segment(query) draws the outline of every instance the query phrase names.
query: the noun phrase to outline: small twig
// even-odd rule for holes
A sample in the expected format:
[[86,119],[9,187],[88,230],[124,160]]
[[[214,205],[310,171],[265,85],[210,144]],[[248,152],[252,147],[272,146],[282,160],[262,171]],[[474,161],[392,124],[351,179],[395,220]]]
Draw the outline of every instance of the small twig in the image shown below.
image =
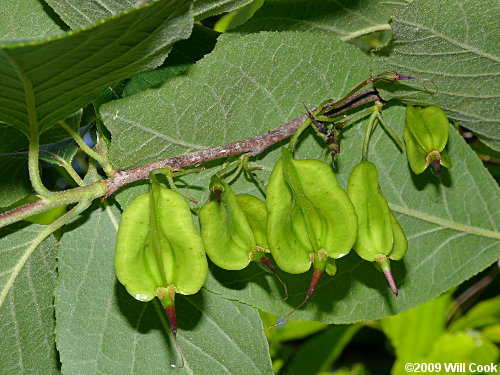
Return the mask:
[[[40,200],[0,214],[0,228],[30,216],[58,206],[79,202],[84,198],[89,197],[94,199],[100,197],[107,198],[113,194],[122,187],[136,181],[147,179],[151,170],[159,168],[167,168],[173,171],[236,155],[256,156],[275,144],[293,135],[308,117],[307,112],[301,116],[271,130],[266,133],[238,141],[208,149],[201,150],[163,160],[127,170],[114,170],[108,179],[80,187],[59,192],[53,192],[50,200]],[[379,99],[375,89],[368,89],[354,95],[341,105],[333,109],[329,114],[336,115],[340,113]],[[328,104],[324,105],[326,109],[336,104]]]

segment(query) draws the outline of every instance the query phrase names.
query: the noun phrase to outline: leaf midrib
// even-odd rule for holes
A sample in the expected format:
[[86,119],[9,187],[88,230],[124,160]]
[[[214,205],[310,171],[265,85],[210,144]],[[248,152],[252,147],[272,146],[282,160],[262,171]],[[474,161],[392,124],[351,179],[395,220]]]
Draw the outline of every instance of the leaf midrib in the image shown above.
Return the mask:
[[443,40],[464,50],[472,52],[478,55],[498,63],[500,63],[500,58],[485,52],[477,49],[469,45],[462,43],[434,30],[434,29],[426,27],[424,25],[411,22],[398,18],[396,18],[395,22],[399,22],[406,25],[415,27],[419,29],[424,30],[434,35],[443,39]]
[[391,209],[397,212],[431,223],[436,224],[443,227],[466,233],[495,239],[500,240],[500,232],[490,230],[470,225],[455,222],[420,211],[390,203],[389,205]]

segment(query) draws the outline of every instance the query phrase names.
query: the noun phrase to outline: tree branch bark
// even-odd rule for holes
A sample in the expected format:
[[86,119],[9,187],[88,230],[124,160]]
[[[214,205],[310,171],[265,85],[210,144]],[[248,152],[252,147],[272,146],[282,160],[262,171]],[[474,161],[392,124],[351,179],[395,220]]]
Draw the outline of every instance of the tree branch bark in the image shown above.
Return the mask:
[[[105,199],[113,194],[122,187],[139,180],[147,179],[151,170],[159,168],[168,168],[174,171],[180,169],[197,165],[231,156],[246,154],[250,156],[258,155],[271,146],[293,135],[297,129],[301,126],[307,117],[307,112],[301,116],[277,127],[265,133],[245,139],[208,149],[201,150],[173,157],[131,169],[123,170],[115,170],[112,176],[107,179],[83,186],[68,190],[54,193],[53,200],[39,200],[0,214],[0,228],[46,210],[59,206],[78,202],[85,198],[100,198]],[[334,117],[342,113],[380,99],[375,89],[371,88],[353,95],[344,103],[328,112],[328,116]],[[332,102],[325,105],[324,109],[332,108],[336,105]]]

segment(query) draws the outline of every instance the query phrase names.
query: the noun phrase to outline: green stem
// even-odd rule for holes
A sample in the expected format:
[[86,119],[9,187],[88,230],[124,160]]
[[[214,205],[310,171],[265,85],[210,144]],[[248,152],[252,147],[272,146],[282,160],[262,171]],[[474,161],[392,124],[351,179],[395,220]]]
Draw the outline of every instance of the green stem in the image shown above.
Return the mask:
[[68,174],[74,181],[78,186],[84,186],[85,183],[84,182],[75,170],[71,165],[65,162],[63,163],[61,163],[61,164],[64,169]]
[[288,148],[292,153],[295,149],[298,139],[304,130],[306,130],[312,123],[311,117],[307,117],[304,122],[297,130],[293,135],[290,140]]
[[47,189],[44,185],[41,179],[40,171],[39,158],[39,135],[37,129],[33,128],[30,128],[29,146],[28,155],[28,167],[30,180],[33,187],[36,193],[42,197],[48,200],[52,199],[55,193]]
[[220,178],[224,178],[228,173],[230,171],[241,164],[242,161],[240,157],[239,157],[235,160],[234,161],[234,157],[228,157],[224,162],[219,170],[217,171],[216,175],[220,177]]
[[104,156],[98,153],[88,146],[85,142],[81,137],[79,133],[73,129],[64,121],[59,121],[59,125],[65,129],[76,142],[81,149],[90,157],[97,161],[102,167],[107,176],[111,174],[114,169],[109,160]]
[[104,196],[106,194],[107,186],[104,181],[98,181],[98,182],[69,190],[58,192],[51,192],[51,198],[47,199],[43,198],[37,201],[0,214],[0,228],[21,220],[25,218],[48,210],[59,206],[76,203],[88,199],[92,200],[96,198]]
[[342,122],[335,124],[335,125],[338,129],[342,129],[351,124],[356,122],[370,114],[372,110],[371,108],[365,108],[357,113],[350,116],[345,120]]
[[344,42],[345,42],[359,37],[377,32],[388,30],[392,30],[389,24],[378,24],[380,25],[376,25],[365,28],[345,35],[339,38],[343,41]]
[[244,161],[240,158],[238,161],[238,163],[236,171],[231,174],[230,176],[225,179],[228,184],[232,182],[233,180],[237,178],[243,168],[243,163]]
[[395,142],[402,151],[404,147],[404,145],[403,143],[399,138],[394,132],[385,122],[383,119],[382,115],[379,113],[378,114],[378,119],[380,123],[384,129]]
[[375,105],[372,110],[373,111],[368,121],[368,123],[363,143],[362,154],[362,160],[367,160],[369,142],[372,131],[375,125],[379,114],[378,109]]

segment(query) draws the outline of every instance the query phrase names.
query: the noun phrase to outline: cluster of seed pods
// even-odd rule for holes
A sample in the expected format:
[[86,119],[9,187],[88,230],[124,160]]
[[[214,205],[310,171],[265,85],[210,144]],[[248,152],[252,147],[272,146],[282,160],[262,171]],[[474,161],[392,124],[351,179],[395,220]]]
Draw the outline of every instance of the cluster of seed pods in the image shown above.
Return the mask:
[[[323,272],[333,276],[336,271],[335,260],[346,255],[352,249],[363,259],[374,263],[383,271],[393,292],[397,297],[398,291],[390,269],[390,260],[401,260],[408,248],[407,239],[380,188],[376,166],[365,158],[352,169],[346,192],[340,187],[331,165],[317,159],[298,160],[290,148],[283,148],[267,184],[265,202],[249,194],[236,194],[220,174],[213,176],[209,186],[213,199],[204,204],[198,212],[201,234],[196,228],[189,205],[184,195],[159,183],[154,170],[150,175],[150,191],[136,197],[123,212],[116,241],[115,266],[117,278],[135,299],[145,302],[157,297],[165,309],[182,363],[179,367],[184,366],[184,359],[176,338],[177,328],[175,309],[175,294],[189,295],[197,293],[205,283],[208,271],[207,255],[216,266],[228,270],[241,270],[253,262],[274,275],[283,286],[286,300],[287,289],[270,259],[270,254],[279,269],[290,274],[305,273],[313,266],[313,276],[303,301],[292,310],[286,317],[302,306],[312,295]],[[423,108],[408,106],[404,134],[409,164],[414,173],[422,173],[429,165],[433,165],[437,174],[441,166],[452,167],[445,149],[448,137],[448,119],[438,107]]]

